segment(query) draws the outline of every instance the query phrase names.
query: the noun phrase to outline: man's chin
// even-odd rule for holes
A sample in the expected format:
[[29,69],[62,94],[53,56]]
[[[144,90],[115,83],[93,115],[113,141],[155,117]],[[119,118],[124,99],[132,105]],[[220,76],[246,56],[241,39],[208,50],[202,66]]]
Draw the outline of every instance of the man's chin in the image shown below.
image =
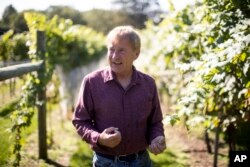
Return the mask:
[[122,70],[117,67],[111,67],[111,70],[115,73],[119,74],[121,71]]

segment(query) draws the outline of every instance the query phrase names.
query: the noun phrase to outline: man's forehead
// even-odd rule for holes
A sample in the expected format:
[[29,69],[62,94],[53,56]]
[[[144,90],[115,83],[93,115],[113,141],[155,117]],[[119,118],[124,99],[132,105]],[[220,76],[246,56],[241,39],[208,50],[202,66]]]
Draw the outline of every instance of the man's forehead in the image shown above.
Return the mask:
[[114,37],[116,38],[112,38],[108,40],[107,44],[109,45],[113,45],[121,43],[129,43],[129,38],[128,38]]
[[129,40],[129,36],[124,34],[116,34],[108,37],[108,41],[116,41]]

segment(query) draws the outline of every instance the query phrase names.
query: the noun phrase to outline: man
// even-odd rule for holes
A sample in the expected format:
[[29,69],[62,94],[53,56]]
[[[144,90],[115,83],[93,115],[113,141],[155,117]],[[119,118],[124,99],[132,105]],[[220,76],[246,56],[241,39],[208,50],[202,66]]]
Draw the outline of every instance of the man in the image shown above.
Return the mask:
[[72,122],[82,139],[89,143],[94,152],[93,162],[93,166],[98,167],[110,166],[115,167],[125,166],[138,167],[150,167],[152,164],[146,149],[148,148],[152,153],[157,154],[163,152],[166,147],[165,142],[164,131],[162,121],[162,114],[156,86],[154,80],[149,76],[139,71],[133,66],[133,62],[136,60],[140,53],[140,38],[134,29],[129,26],[120,26],[111,30],[107,36],[107,45],[109,66],[91,73],[84,77],[81,87],[78,101],[76,105]]

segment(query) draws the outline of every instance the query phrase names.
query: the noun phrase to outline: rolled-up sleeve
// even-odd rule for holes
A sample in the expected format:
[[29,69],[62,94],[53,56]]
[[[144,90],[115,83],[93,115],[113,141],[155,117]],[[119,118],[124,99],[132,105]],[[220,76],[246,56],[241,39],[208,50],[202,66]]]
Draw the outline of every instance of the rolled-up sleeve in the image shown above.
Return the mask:
[[94,125],[94,118],[93,105],[93,101],[91,93],[91,87],[89,79],[87,75],[83,80],[80,90],[77,102],[75,106],[72,122],[81,138],[94,147],[98,147],[97,142],[100,135],[101,134],[95,130]]

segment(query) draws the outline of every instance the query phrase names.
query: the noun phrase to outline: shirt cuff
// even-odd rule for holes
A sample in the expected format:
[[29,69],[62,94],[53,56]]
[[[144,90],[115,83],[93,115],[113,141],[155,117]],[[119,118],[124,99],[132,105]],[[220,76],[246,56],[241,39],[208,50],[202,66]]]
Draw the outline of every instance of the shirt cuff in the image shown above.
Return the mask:
[[159,136],[164,136],[165,137],[164,133],[159,132],[155,132],[149,136],[149,144],[151,144],[152,140]]
[[91,134],[91,145],[95,146],[93,147],[98,147],[98,140],[100,136],[100,133],[99,133],[95,131],[94,130]]

